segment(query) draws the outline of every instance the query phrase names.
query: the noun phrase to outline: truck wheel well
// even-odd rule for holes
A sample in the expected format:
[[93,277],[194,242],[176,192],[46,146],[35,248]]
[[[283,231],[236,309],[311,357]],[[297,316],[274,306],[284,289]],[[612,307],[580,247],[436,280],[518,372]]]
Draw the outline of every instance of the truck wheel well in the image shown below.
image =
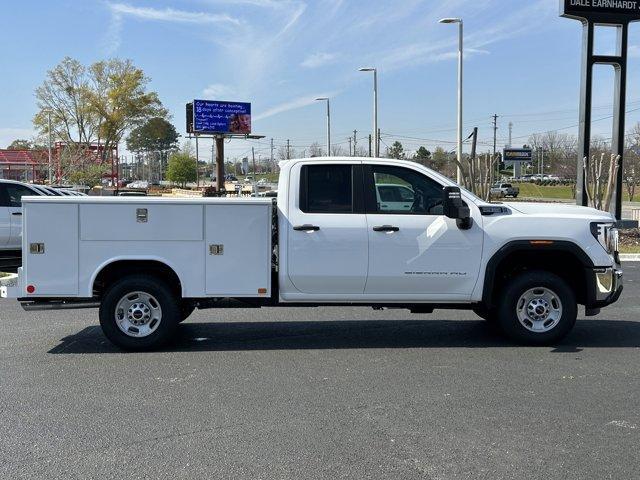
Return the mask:
[[93,294],[97,297],[101,297],[107,288],[117,279],[130,274],[140,274],[153,276],[165,282],[170,289],[179,297],[182,293],[182,286],[179,277],[173,269],[160,261],[148,260],[120,260],[106,265],[98,274],[95,279],[93,286]]
[[522,272],[534,270],[541,270],[553,273],[564,279],[574,291],[578,304],[585,304],[588,293],[588,280],[586,266],[583,258],[571,251],[566,250],[542,249],[518,249],[510,251],[504,255],[493,265],[488,266],[485,282],[483,301],[487,306],[494,306],[498,297],[505,286],[510,280]]

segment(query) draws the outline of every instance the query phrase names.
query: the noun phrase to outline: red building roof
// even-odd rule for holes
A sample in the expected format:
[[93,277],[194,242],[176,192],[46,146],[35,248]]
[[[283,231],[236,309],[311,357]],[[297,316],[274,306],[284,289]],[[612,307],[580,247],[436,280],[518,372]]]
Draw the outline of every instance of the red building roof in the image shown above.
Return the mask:
[[0,164],[27,165],[39,165],[48,162],[48,152],[45,150],[10,150],[0,149]]

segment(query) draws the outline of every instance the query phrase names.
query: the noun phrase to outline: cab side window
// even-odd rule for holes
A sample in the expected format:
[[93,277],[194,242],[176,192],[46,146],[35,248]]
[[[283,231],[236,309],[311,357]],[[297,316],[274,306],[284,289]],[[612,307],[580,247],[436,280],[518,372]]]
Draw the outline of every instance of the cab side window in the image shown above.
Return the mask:
[[306,213],[354,213],[353,170],[352,165],[327,164],[329,165],[306,165],[301,168],[300,199],[300,210]]
[[443,193],[443,186],[423,174],[408,168],[380,165],[368,165],[366,169],[365,177],[367,181],[367,213],[389,214],[426,215],[443,215],[442,203]]
[[35,192],[28,188],[18,184],[7,184],[9,183],[3,185],[5,191],[4,200],[5,206],[16,207],[20,207],[22,203],[21,202],[21,198],[24,196],[32,196],[37,195]]

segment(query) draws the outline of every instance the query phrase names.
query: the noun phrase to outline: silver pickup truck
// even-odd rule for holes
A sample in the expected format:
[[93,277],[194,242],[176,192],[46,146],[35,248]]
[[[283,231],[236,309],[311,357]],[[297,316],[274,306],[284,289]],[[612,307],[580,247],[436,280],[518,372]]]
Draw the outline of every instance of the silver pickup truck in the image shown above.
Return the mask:
[[504,198],[508,197],[517,198],[519,194],[519,188],[514,186],[509,183],[497,183],[492,186],[491,191],[492,197],[497,198]]

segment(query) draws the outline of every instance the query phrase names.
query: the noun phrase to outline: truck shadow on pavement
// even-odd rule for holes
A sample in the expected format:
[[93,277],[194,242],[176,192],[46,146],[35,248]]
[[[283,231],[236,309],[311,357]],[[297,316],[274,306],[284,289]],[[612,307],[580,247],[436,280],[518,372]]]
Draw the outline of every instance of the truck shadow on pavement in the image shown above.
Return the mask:
[[[484,321],[462,320],[396,320],[392,321],[361,320],[357,321],[313,321],[190,323],[181,324],[175,342],[161,351],[234,351],[332,349],[354,349],[449,348],[480,348],[513,347],[513,343],[505,339]],[[573,332],[562,342],[554,347],[541,347],[556,353],[572,353],[588,348],[640,348],[640,322],[611,320],[587,320],[578,322]],[[104,337],[99,326],[91,326],[65,338],[47,353],[56,354],[98,354],[123,352]]]

